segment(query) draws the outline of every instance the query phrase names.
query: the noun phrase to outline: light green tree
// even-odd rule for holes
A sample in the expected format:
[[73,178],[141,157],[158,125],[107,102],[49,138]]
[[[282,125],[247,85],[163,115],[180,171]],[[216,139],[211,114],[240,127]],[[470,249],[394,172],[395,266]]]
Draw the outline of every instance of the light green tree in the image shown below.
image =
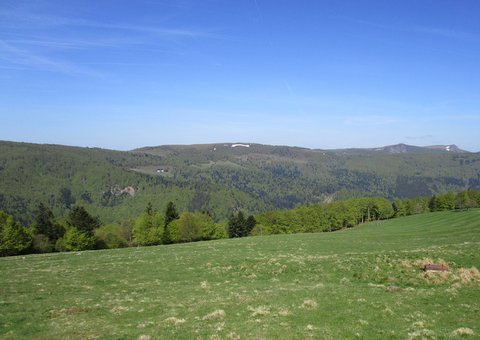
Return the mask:
[[0,256],[16,255],[21,253],[25,251],[30,247],[32,243],[33,237],[32,233],[19,223],[14,220],[12,216],[8,215],[2,211],[0,211]]
[[148,206],[146,212],[136,220],[132,230],[133,236],[133,240],[134,244],[144,246],[157,245],[162,244],[162,239],[164,231],[164,219],[163,215],[154,210],[149,207]]

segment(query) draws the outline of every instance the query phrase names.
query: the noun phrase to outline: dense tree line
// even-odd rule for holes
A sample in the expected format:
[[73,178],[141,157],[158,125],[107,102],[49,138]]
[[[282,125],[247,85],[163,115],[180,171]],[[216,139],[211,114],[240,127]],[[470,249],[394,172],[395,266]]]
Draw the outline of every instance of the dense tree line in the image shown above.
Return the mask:
[[92,216],[83,206],[73,205],[65,219],[57,219],[47,205],[41,203],[36,211],[32,225],[26,227],[4,212],[0,211],[0,256],[5,256],[32,253],[44,253],[56,251],[78,251],[83,250],[155,245],[241,237],[252,235],[264,235],[286,233],[321,232],[353,227],[362,223],[436,211],[461,210],[480,207],[480,191],[468,190],[457,193],[448,192],[442,195],[390,201],[384,198],[360,198],[310,205],[288,210],[272,211],[255,216],[247,216],[241,211],[234,212],[225,223],[216,223],[207,211],[178,213],[174,203],[169,201],[163,213],[156,210],[149,203],[143,214],[134,220],[127,220],[120,224],[111,224],[103,225],[98,217]]
[[384,198],[361,198],[310,205],[288,210],[271,211],[257,216],[257,223],[250,235],[263,235],[287,233],[314,232],[333,231],[358,225],[365,222],[387,219],[429,212],[459,209],[466,209],[480,207],[480,191],[468,190],[458,193],[449,192],[442,195],[429,197],[421,197],[403,200],[397,199],[392,202]]

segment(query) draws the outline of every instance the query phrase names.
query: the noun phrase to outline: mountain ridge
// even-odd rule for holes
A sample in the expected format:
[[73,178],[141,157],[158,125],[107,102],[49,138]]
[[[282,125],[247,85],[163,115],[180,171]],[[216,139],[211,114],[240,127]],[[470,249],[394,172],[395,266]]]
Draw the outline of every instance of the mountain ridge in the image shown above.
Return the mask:
[[287,148],[325,152],[358,151],[384,151],[390,153],[406,153],[435,152],[458,153],[474,153],[469,151],[461,149],[455,144],[418,146],[401,143],[379,147],[363,148],[347,148],[333,149],[311,148],[298,146],[280,145],[265,144],[259,143],[237,142],[223,142],[219,143],[183,144],[167,144],[155,146],[149,146],[137,148],[130,151],[150,151],[159,148],[186,148],[190,147],[197,148],[229,147],[233,148],[240,147],[250,148],[251,147],[268,147]]
[[241,209],[249,213],[257,213],[271,210],[291,208],[300,205],[356,197],[377,196],[391,199],[433,195],[451,191],[461,191],[469,188],[480,189],[480,154],[419,148],[410,150],[416,152],[398,153],[360,149],[324,150],[241,142],[188,145],[168,145],[124,151],[45,144],[0,142],[0,208],[25,223],[30,223],[34,212],[40,201],[52,207],[56,216],[64,216],[73,205],[82,205],[107,223],[120,221],[140,215],[150,201],[158,211],[163,211],[168,201],[174,201],[179,210],[209,211],[217,221],[226,218],[231,212]]

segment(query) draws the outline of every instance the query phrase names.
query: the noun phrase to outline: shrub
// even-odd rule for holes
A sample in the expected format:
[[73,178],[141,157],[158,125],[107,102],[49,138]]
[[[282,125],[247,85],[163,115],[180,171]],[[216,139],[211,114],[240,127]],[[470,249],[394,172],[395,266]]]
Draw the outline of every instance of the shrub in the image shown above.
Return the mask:
[[109,224],[101,227],[95,230],[95,235],[97,239],[98,248],[107,248],[111,249],[116,248],[123,248],[129,246],[128,235],[128,230],[126,230],[124,226],[116,224]]
[[35,252],[42,253],[48,253],[53,251],[54,249],[54,243],[50,241],[50,240],[46,235],[42,234],[36,234],[33,238],[33,249]]
[[58,250],[69,251],[77,251],[94,249],[96,242],[95,237],[84,232],[82,232],[74,228],[70,228],[66,233],[63,238],[58,240],[57,243],[61,249]]
[[30,248],[32,241],[33,237],[32,233],[19,223],[14,220],[12,216],[8,215],[0,210],[0,256],[16,255],[20,254]]

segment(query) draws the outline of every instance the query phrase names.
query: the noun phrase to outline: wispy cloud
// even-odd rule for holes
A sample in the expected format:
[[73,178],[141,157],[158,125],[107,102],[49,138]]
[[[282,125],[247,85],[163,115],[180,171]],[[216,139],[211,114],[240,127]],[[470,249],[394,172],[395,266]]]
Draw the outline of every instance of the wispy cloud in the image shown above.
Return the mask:
[[20,49],[4,41],[0,40],[0,60],[3,60],[15,65],[19,65],[30,68],[72,75],[81,75],[95,77],[104,77],[99,73],[94,71],[69,62],[50,58],[40,55],[28,50]]
[[162,37],[180,37],[194,38],[205,37],[212,38],[220,36],[206,30],[182,28],[149,26],[129,24],[117,23],[108,23],[76,18],[59,16],[37,14],[23,13],[21,15],[15,11],[5,11],[0,11],[0,27],[17,29],[22,28],[30,30],[38,28],[48,29],[52,28],[65,26],[74,27],[85,27],[107,29],[121,31],[126,31],[147,33]]
[[64,39],[51,39],[53,38],[45,39],[33,37],[30,39],[4,39],[3,42],[11,45],[20,46],[34,46],[42,48],[63,49],[78,49],[101,48],[112,48],[121,46],[127,43],[134,43],[123,40],[110,39],[108,40],[94,40]]
[[[73,75],[79,75],[100,77],[101,73],[85,67],[76,54],[68,53],[56,53],[62,50],[76,50],[107,51],[115,49],[131,52],[133,46],[137,49],[150,49],[156,52],[168,52],[177,53],[178,49],[189,51],[192,43],[196,43],[199,39],[220,37],[211,31],[181,27],[168,27],[161,24],[155,25],[145,25],[133,23],[115,22],[101,22],[87,18],[79,18],[47,14],[43,14],[41,10],[35,12],[30,8],[11,5],[12,9],[0,9],[0,60],[4,61],[1,67],[12,69],[20,65],[27,68]],[[114,64],[117,60],[95,60],[90,65]],[[125,60],[118,60],[121,64]]]
[[393,31],[426,35],[439,37],[444,38],[460,40],[474,42],[479,42],[480,38],[476,35],[468,32],[455,29],[449,29],[441,27],[431,27],[419,25],[398,24],[388,23],[389,24],[353,18],[349,17],[341,16],[341,19],[352,23],[386,30]]

